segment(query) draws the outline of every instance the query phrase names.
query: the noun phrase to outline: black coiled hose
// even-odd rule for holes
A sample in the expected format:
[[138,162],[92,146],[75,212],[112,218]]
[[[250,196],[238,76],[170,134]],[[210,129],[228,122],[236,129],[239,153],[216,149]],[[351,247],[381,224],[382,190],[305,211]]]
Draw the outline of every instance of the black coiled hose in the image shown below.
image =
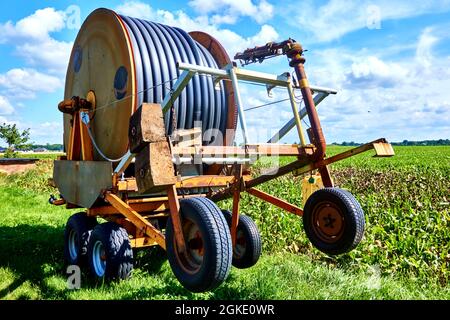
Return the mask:
[[[134,50],[134,55],[139,96],[138,101],[140,106],[143,102],[154,103],[161,103],[166,95],[170,93],[180,72],[176,67],[176,62],[182,62],[215,68],[219,68],[212,55],[202,45],[197,42],[186,32],[179,28],[171,27],[161,24],[124,16],[120,16],[128,29]],[[220,90],[216,90],[212,76],[196,75],[189,83],[178,99],[174,103],[175,117],[172,112],[167,112],[165,116],[166,132],[170,135],[174,128],[181,129],[189,129],[194,127],[194,122],[201,121],[203,133],[210,132],[203,135],[204,144],[212,143],[218,129],[224,137],[227,117],[227,99],[223,83],[219,83]]]

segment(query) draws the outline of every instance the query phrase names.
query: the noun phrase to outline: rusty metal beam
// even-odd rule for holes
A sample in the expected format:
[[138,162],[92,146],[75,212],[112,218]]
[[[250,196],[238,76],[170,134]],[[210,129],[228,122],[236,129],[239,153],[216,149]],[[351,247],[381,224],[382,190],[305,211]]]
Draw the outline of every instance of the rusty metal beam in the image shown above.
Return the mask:
[[105,193],[105,199],[123,215],[132,223],[135,225],[138,230],[149,237],[156,242],[164,249],[166,249],[165,238],[161,231],[157,229],[149,222],[131,207],[116,195],[109,192]]
[[269,194],[254,188],[250,188],[246,190],[250,194],[262,200],[270,203],[284,210],[299,216],[303,216],[303,210],[297,206],[293,205],[286,201],[273,196]]
[[[227,186],[234,181],[234,177],[230,176],[208,175],[201,175],[203,176],[188,177],[176,182],[176,188],[190,188],[213,187],[220,187]],[[129,178],[125,180],[117,182],[118,191],[123,191],[134,192],[138,191],[138,187],[134,178]]]
[[310,145],[302,147],[302,146],[294,144],[290,145],[278,144],[249,144],[244,147],[228,146],[214,146],[192,147],[177,147],[175,145],[172,149],[172,154],[176,156],[188,156],[196,154],[199,154],[206,157],[223,156],[297,156],[312,155],[315,150],[314,146]]
[[72,116],[71,123],[71,127],[70,134],[69,143],[67,151],[67,160],[80,160],[81,147],[80,140],[80,135],[81,137],[79,122],[80,124],[80,117],[78,112],[77,112]]
[[175,185],[173,185],[167,188],[170,211],[170,215],[172,223],[174,229],[174,233],[177,246],[177,250],[181,253],[186,252],[186,246],[182,227],[182,223],[180,213],[180,205],[178,200],[177,193]]
[[131,191],[131,192],[139,190],[138,189],[136,179],[132,178],[132,179],[127,178],[129,179],[123,180],[119,180],[117,183],[118,191]]
[[200,176],[185,178],[175,184],[177,188],[190,188],[211,187],[220,187],[227,186],[235,181],[235,177],[231,176],[207,175]]
[[[140,203],[128,203],[129,206],[135,211],[141,214],[141,213],[145,212],[164,211],[169,209],[168,202],[164,202]],[[102,216],[120,214],[119,210],[113,206],[103,206],[99,207],[95,207],[87,210],[88,216]]]
[[158,245],[158,243],[154,241],[149,237],[140,237],[138,238],[134,238],[130,239],[130,241],[132,248],[140,248],[154,246]]
[[[375,149],[377,153],[376,156],[392,156],[394,155],[392,147],[386,140],[385,138],[381,138],[346,151],[336,155],[323,160],[320,164],[319,162],[318,165],[327,165],[347,158],[369,150]],[[378,152],[382,152],[382,155],[379,155]],[[389,153],[391,149],[393,153]]]
[[297,169],[302,167],[311,162],[310,158],[304,158],[293,162],[287,165],[271,170],[256,178],[253,178],[245,183],[246,188],[252,188],[256,186],[266,182],[282,176],[287,174]]
[[[292,172],[298,175],[324,167],[330,164],[369,150],[377,147],[380,154],[379,156],[393,156],[393,150],[391,151],[385,138],[381,138],[368,143],[323,160],[315,162],[312,162],[310,158],[306,158],[300,159],[289,164],[272,170],[258,177],[249,179],[245,179],[245,189],[253,188],[261,184]],[[232,187],[230,187],[215,193],[210,198],[214,201],[218,201],[230,198],[233,196]]]
[[[245,184],[245,188],[252,188],[258,185],[277,178],[281,176],[285,175],[295,170],[304,166],[310,162],[309,158],[305,158],[297,160],[287,165],[271,170],[260,176],[255,178],[250,178],[244,177]],[[217,192],[211,195],[210,199],[215,202],[230,198],[233,196],[233,186],[225,189]]]
[[241,188],[243,187],[242,174],[243,174],[242,165],[234,165],[234,174],[235,182],[233,186],[233,198],[232,217],[231,226],[230,230],[231,234],[233,249],[237,241],[236,240],[237,230],[239,219],[239,210],[240,196]]
[[383,144],[383,146],[378,148],[380,150],[384,150],[384,153],[381,155],[376,154],[376,156],[381,156],[385,157],[394,155],[393,151],[392,149],[392,153],[389,153],[389,149],[386,145],[391,145],[383,138],[381,138],[368,143],[367,143],[355,148],[346,151],[325,159],[321,161],[315,163],[311,163],[303,167],[298,169],[293,172],[296,176],[319,168],[350,157],[364,152],[372,149],[376,150],[376,146]]

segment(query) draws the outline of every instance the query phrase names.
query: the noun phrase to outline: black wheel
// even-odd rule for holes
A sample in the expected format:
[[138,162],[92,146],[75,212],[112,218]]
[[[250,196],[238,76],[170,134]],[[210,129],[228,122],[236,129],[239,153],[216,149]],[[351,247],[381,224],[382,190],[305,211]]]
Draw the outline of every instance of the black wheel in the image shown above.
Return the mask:
[[104,279],[108,280],[119,279],[126,279],[130,277],[133,267],[133,253],[127,231],[114,222],[108,222],[96,226],[92,232],[88,247],[88,260],[91,275],[96,279]]
[[[251,267],[256,264],[260,257],[261,253],[261,237],[256,225],[250,217],[243,215],[239,215],[239,219],[236,236],[236,242],[233,251],[233,257],[232,264],[236,267],[242,269]],[[229,210],[222,210],[223,213],[227,221],[229,227],[231,228],[232,214]]]
[[350,251],[356,247],[362,239],[364,232],[365,222],[363,210],[358,202],[350,192],[337,188],[324,188],[313,193],[306,202],[304,209],[303,219],[305,231],[312,244],[318,249],[323,252],[332,255],[342,254]]
[[189,198],[180,201],[180,212],[183,232],[186,243],[186,252],[182,254],[178,251],[171,219],[168,220],[166,231],[166,243],[168,259],[172,269],[176,277],[185,288],[193,292],[202,292],[212,290],[221,284],[227,277],[231,269],[232,253],[232,246],[230,233],[226,221],[219,208],[211,200],[204,198]]
[[92,229],[94,228],[97,223],[96,219],[92,217],[88,217],[84,211],[73,215],[67,221],[64,233],[64,258],[67,265],[82,265],[86,260],[87,248]]

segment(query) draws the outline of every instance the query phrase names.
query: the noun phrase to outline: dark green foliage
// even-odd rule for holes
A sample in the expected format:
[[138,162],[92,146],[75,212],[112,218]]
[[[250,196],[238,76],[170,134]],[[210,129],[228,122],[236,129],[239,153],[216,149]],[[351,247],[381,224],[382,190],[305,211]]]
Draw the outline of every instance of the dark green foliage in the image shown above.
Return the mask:
[[[68,290],[63,262],[63,234],[66,221],[75,211],[47,204],[49,193],[58,193],[47,185],[47,179],[51,177],[52,163],[50,159],[38,162],[37,168],[25,174],[8,176],[0,175],[0,299],[253,299],[450,299],[450,207],[449,203],[450,147],[395,147],[396,156],[392,158],[372,158],[373,152],[368,152],[332,165],[332,172],[336,183],[354,194],[361,204],[366,216],[366,231],[362,243],[351,253],[332,258],[312,247],[304,232],[301,219],[246,194],[242,196],[241,210],[255,221],[262,235],[263,253],[260,260],[254,267],[244,270],[233,269],[227,281],[213,292],[194,294],[184,289],[173,274],[163,252],[155,248],[137,251],[132,280],[102,285],[91,285],[84,276],[81,290]],[[263,185],[261,189],[301,206],[301,178],[289,175]],[[347,150],[343,147],[330,147],[327,153],[331,155]],[[255,169],[269,166],[269,159],[262,159]],[[219,202],[220,208],[231,208],[231,201]],[[45,158],[56,157],[45,154]],[[293,159],[282,159],[284,163]]]
[[31,146],[29,142],[30,138],[30,129],[22,131],[17,128],[16,124],[9,124],[3,123],[0,127],[0,138],[6,142],[8,146],[4,154],[4,158],[13,158],[17,156],[17,150],[22,150],[27,149]]

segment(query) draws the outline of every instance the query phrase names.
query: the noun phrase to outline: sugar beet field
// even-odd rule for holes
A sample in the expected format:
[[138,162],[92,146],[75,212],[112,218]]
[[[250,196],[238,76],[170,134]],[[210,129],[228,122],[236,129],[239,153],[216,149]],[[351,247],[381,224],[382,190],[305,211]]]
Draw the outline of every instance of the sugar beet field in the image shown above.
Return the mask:
[[[337,185],[352,192],[360,202],[366,214],[366,230],[364,239],[358,247],[348,254],[337,257],[330,257],[313,248],[303,230],[301,218],[285,213],[244,193],[240,210],[254,219],[260,230],[263,241],[263,256],[255,267],[244,270],[233,269],[227,281],[213,292],[195,294],[183,289],[173,274],[163,252],[157,249],[134,251],[135,267],[132,278],[127,281],[100,284],[91,282],[84,275],[80,290],[71,290],[67,288],[62,248],[64,226],[69,216],[77,211],[52,206],[47,203],[50,193],[57,193],[46,183],[52,172],[52,155],[43,156],[36,169],[23,174],[8,176],[0,175],[0,299],[450,299],[450,147],[395,147],[396,157],[386,159],[372,158],[371,151],[332,165],[332,171]],[[261,188],[302,207],[301,178],[289,175],[263,185]],[[329,155],[344,151],[344,147],[329,147]],[[262,160],[254,169],[260,170],[271,162]],[[231,201],[219,203],[220,208],[231,208]]]

